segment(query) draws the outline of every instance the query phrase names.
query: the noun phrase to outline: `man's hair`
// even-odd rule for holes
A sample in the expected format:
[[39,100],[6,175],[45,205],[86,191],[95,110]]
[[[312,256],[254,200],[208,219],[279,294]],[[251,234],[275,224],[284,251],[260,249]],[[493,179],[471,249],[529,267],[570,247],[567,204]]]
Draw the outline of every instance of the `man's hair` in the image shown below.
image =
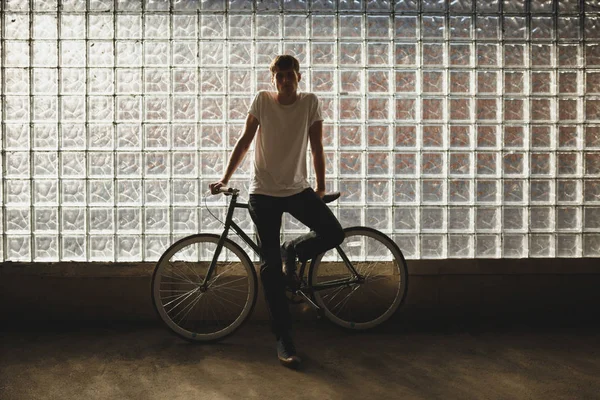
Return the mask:
[[276,74],[276,69],[284,70],[292,68],[298,73],[300,68],[299,61],[294,57],[290,55],[277,55],[273,60],[270,65],[270,70],[272,75]]

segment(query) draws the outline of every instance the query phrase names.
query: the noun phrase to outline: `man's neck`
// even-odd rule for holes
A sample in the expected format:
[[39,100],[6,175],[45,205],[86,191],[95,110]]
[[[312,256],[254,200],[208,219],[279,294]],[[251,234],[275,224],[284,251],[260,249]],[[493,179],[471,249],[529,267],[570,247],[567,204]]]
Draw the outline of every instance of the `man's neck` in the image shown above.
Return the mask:
[[277,100],[280,104],[284,105],[288,105],[292,104],[296,101],[297,97],[297,92],[293,92],[292,94],[278,93],[277,94]]

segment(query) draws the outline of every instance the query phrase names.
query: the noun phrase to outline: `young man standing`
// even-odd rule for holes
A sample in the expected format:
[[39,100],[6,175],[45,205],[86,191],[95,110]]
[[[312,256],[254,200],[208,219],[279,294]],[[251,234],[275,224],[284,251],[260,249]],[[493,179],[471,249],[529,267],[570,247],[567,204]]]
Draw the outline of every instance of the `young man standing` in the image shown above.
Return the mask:
[[[237,142],[230,157],[226,170],[221,180],[209,185],[212,193],[217,193],[218,189],[227,185],[232,175],[242,161],[258,131],[257,140],[255,147],[252,180],[249,192],[249,212],[259,235],[263,263],[259,269],[271,320],[273,332],[276,336],[278,358],[283,365],[294,368],[300,364],[291,335],[291,317],[285,293],[285,282],[292,280],[295,275],[296,259],[307,260],[340,244],[344,238],[343,230],[337,219],[322,200],[325,190],[325,162],[322,140],[322,115],[318,98],[314,94],[298,92],[298,83],[301,78],[298,60],[290,55],[280,55],[273,60],[270,67],[272,81],[276,87],[276,92],[260,91],[255,97],[249,111],[243,134]],[[312,230],[308,233],[286,243],[280,249],[280,231],[283,212],[289,213]],[[308,142],[311,149],[317,184],[315,191],[308,184],[306,161]],[[285,280],[282,272],[282,254],[285,260]]]

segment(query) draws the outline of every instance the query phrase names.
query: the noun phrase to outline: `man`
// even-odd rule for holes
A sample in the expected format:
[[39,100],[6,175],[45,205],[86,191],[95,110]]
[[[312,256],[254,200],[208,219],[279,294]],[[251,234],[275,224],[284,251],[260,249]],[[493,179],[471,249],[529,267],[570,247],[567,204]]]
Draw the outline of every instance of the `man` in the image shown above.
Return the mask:
[[[250,108],[243,133],[237,142],[230,157],[226,170],[221,180],[209,185],[212,193],[217,193],[218,189],[226,185],[246,154],[258,130],[257,141],[254,151],[254,165],[250,189],[249,210],[260,240],[262,263],[260,273],[271,319],[273,332],[276,336],[278,358],[283,365],[293,368],[299,367],[300,362],[291,335],[291,317],[285,293],[285,284],[296,279],[296,259],[305,261],[340,244],[345,237],[342,228],[331,211],[322,200],[325,190],[325,161],[322,142],[322,114],[318,98],[314,94],[298,92],[298,83],[301,78],[298,60],[290,55],[280,55],[273,60],[270,67],[272,81],[276,88],[277,92],[261,91],[256,95]],[[280,231],[283,212],[287,212],[311,229],[309,233],[287,242],[280,247]],[[310,186],[307,179],[306,155],[309,141],[312,154],[317,186],[314,191]],[[286,280],[282,274],[282,254],[285,260]]]

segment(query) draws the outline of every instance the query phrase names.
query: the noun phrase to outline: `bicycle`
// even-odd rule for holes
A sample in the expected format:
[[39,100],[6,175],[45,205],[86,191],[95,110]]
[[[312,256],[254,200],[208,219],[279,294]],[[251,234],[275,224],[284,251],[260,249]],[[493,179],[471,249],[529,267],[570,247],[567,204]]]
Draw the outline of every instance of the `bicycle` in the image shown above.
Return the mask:
[[[227,237],[231,229],[259,256],[259,247],[233,220],[234,209],[248,209],[248,204],[237,202],[239,190],[231,188],[221,188],[221,192],[231,197],[222,235],[206,233],[195,234],[179,240],[170,246],[161,256],[154,269],[151,286],[152,300],[156,312],[168,329],[184,339],[195,342],[212,342],[221,340],[237,331],[250,316],[257,301],[258,280],[254,265],[247,253],[241,246]],[[389,319],[403,302],[408,288],[408,273],[404,256],[394,241],[381,232],[367,227],[357,226],[344,229],[346,237],[341,245],[312,259],[307,271],[307,262],[302,262],[298,271],[299,286],[295,288],[286,287],[289,301],[297,303],[299,298],[315,309],[319,318],[324,316],[338,326],[353,330],[367,330],[379,325]],[[334,201],[341,195],[337,192],[326,194],[323,200],[327,203]]]

